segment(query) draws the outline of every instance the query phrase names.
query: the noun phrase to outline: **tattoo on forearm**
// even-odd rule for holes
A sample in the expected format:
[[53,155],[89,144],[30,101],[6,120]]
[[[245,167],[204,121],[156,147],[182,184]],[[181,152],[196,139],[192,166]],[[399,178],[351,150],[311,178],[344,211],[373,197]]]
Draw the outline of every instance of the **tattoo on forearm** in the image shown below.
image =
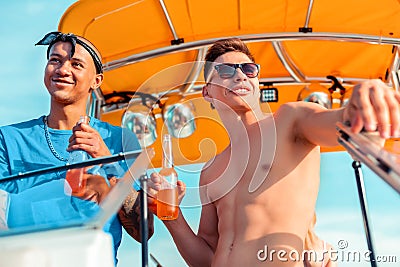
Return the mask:
[[138,197],[139,193],[136,191],[132,189],[129,195],[126,198],[123,204],[123,208],[126,214],[129,214],[133,209],[133,207]]
[[[119,212],[119,217],[124,228],[128,233],[131,236],[136,240],[140,242],[141,241],[140,224],[140,200],[138,197],[138,192],[133,190],[130,194],[125,200],[122,207]],[[152,212],[148,212],[148,219],[149,239],[154,232],[154,220]]]

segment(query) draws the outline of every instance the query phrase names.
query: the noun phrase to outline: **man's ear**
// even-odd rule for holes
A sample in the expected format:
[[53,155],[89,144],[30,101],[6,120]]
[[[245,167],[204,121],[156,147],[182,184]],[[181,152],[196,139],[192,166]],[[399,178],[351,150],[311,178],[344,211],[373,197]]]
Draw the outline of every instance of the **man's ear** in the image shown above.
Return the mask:
[[208,91],[208,87],[209,85],[208,83],[202,87],[202,94],[204,99],[208,102],[212,102],[212,95],[211,97]]
[[211,109],[215,109],[215,107],[213,103],[213,99],[211,95],[209,94],[208,89],[209,83],[207,83],[207,84],[203,86],[202,91],[203,98],[208,102],[210,103],[210,105]]
[[99,88],[101,85],[103,81],[104,77],[105,76],[101,73],[102,74],[96,74],[96,76],[92,84],[91,88],[94,89]]

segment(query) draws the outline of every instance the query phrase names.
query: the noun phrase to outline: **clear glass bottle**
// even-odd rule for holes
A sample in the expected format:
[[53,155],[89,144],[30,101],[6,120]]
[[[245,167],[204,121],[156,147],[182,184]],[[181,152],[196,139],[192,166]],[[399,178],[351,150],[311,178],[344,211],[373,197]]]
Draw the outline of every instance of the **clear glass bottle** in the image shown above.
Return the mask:
[[[83,195],[85,186],[86,186],[86,181],[83,176],[84,176],[84,174],[85,168],[78,168],[74,169],[71,169],[67,171],[66,176],[66,180],[69,185],[71,192],[71,194],[75,196],[79,196]],[[85,161],[85,160],[89,159],[89,155],[83,150],[77,149],[79,150],[74,150],[69,153],[68,164],[76,163]],[[85,123],[87,124],[89,120],[90,119],[86,116],[81,116],[80,119],[77,124]]]
[[160,219],[165,220],[173,220],[177,218],[178,214],[178,203],[177,180],[177,174],[174,168],[173,159],[171,137],[168,133],[163,136],[162,146],[163,150],[162,168],[159,173],[163,176],[161,184],[161,188],[157,195],[157,215]]

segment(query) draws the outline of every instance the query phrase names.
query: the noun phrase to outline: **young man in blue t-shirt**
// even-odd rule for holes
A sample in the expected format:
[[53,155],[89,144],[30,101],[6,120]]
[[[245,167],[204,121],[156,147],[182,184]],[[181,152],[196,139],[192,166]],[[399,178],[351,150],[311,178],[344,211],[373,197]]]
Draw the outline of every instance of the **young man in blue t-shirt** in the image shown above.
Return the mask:
[[[41,168],[65,164],[71,151],[79,149],[85,151],[90,157],[95,158],[140,149],[139,141],[132,132],[91,117],[88,123],[76,124],[81,116],[86,114],[87,99],[93,90],[101,86],[103,79],[101,56],[96,47],[83,37],[57,32],[53,32],[46,35],[37,45],[48,45],[47,56],[48,60],[45,69],[44,82],[51,98],[49,115],[21,123],[0,127],[0,178]],[[85,192],[77,198],[73,193],[70,199],[65,197],[65,172],[55,173],[0,183],[1,194],[7,205],[0,213],[0,228],[9,228],[40,225],[89,216],[108,192],[118,177],[122,176],[127,169],[125,161],[119,163],[103,165],[94,175],[85,174],[86,183]],[[104,229],[113,236],[115,255],[121,241],[122,232],[121,219],[124,223],[124,227],[131,236],[140,242],[139,219],[137,193],[132,189],[132,194],[120,212],[108,222]],[[149,237],[153,232],[153,216],[149,215]]]

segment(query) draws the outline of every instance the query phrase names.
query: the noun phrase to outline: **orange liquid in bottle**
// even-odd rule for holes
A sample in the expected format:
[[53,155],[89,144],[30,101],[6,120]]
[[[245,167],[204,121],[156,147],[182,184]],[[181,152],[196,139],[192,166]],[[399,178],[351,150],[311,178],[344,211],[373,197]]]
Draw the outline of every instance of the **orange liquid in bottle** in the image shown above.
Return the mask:
[[[80,197],[84,195],[85,191],[86,184],[86,180],[84,179],[84,175],[85,169],[83,168],[79,168],[75,169],[71,169],[67,171],[66,176],[65,178],[71,189],[71,195],[76,196]],[[80,150],[76,150],[71,152],[69,156],[68,163],[73,163],[80,162],[84,161],[88,159],[88,157],[85,151]],[[82,123],[86,123],[86,125],[89,121],[89,117],[85,116],[80,116],[80,118],[77,124],[78,126]]]
[[157,216],[162,220],[175,220],[178,216],[178,203],[177,180],[177,174],[173,167],[173,161],[172,148],[171,137],[169,134],[165,134],[163,140],[163,157],[162,168],[159,173],[162,176],[161,187],[157,195]]
[[155,198],[151,200],[153,201],[152,203],[148,203],[148,207],[150,210],[151,211],[157,212],[157,199]]
[[66,176],[66,180],[71,188],[72,192],[71,191],[72,195],[77,196],[81,196],[84,194],[84,190],[86,186],[86,181],[83,177],[84,171],[83,167],[78,169],[71,169],[67,171]]
[[158,192],[157,199],[157,215],[160,219],[165,220],[173,220],[177,218],[178,216],[178,193],[176,188],[174,189],[162,189]]

